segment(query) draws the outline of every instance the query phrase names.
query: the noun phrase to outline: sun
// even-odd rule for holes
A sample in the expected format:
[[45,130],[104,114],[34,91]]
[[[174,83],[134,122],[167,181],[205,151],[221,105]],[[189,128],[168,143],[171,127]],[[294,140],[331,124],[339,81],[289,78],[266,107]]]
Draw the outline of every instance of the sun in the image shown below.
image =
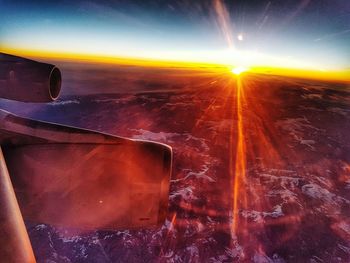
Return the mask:
[[231,72],[236,75],[240,75],[242,73],[247,71],[248,69],[248,68],[241,66],[236,67],[232,68]]

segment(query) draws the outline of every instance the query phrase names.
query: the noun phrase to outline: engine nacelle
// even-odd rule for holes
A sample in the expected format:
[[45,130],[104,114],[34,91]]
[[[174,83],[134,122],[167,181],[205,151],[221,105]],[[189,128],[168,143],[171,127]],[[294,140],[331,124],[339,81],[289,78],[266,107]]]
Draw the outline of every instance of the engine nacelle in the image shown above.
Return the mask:
[[49,102],[55,100],[59,95],[61,87],[61,72],[56,66],[31,60],[16,56],[0,53],[0,97],[8,99],[26,102]]

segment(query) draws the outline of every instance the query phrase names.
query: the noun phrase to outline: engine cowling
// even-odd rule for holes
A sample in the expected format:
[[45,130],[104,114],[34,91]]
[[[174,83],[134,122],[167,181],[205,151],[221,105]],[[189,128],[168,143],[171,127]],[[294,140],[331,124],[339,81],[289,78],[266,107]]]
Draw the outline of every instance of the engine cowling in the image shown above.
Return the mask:
[[55,65],[43,63],[24,58],[3,53],[0,53],[0,97],[8,99],[26,102],[49,102],[58,98],[61,87],[61,72]]

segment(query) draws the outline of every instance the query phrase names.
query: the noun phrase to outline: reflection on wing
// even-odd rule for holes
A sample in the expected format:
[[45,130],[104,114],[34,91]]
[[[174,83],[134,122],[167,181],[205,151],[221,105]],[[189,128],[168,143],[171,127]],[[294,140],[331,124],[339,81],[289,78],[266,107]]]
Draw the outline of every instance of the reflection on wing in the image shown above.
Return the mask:
[[22,213],[24,218],[29,220],[63,226],[87,229],[111,229],[145,227],[162,224],[165,219],[167,210],[171,160],[171,149],[166,145],[144,141],[135,141],[96,132],[26,119],[5,112],[0,110],[2,121],[0,125],[4,155],[9,169]]

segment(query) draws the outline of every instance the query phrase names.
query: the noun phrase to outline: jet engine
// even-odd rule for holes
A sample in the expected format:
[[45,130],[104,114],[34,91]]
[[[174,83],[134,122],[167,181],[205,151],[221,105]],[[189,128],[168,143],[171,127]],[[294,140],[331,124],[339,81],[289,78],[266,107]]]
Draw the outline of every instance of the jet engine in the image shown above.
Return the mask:
[[8,99],[26,102],[49,102],[55,100],[59,95],[61,87],[61,72],[56,66],[49,64],[38,62],[28,59],[16,56],[0,53],[0,97]]
[[[156,227],[163,224],[167,216],[169,189],[172,161],[172,150],[169,146],[159,143],[140,140],[134,140],[94,131],[24,118],[0,109],[0,233],[0,258],[5,262],[36,262],[25,226],[24,220],[64,227],[78,228],[85,232],[101,229],[107,230]],[[61,87],[61,74],[59,69],[53,65],[6,54],[0,52],[0,97],[25,102],[49,102],[55,100],[59,95]]]

